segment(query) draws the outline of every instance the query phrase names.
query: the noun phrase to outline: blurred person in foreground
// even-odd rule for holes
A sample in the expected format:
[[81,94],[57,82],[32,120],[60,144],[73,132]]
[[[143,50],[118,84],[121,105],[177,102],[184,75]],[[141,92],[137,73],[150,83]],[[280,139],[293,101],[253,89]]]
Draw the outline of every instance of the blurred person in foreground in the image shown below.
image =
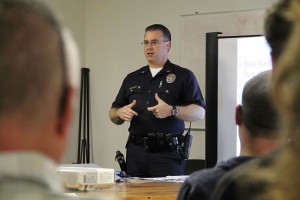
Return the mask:
[[63,155],[68,137],[69,128],[73,110],[73,103],[75,92],[79,85],[79,57],[76,45],[67,29],[61,25],[52,12],[44,5],[38,1],[24,0],[0,0],[0,115],[0,200],[27,199],[33,200],[38,199],[74,199],[63,194],[64,190],[56,170],[57,165]]

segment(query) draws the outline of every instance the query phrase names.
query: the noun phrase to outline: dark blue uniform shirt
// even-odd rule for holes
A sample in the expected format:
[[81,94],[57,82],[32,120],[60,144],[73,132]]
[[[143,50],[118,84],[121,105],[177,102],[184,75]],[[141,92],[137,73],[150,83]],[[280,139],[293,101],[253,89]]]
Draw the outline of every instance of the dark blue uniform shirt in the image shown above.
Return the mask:
[[133,117],[130,123],[129,132],[136,135],[145,136],[149,133],[170,133],[173,135],[181,135],[184,130],[184,121],[174,117],[168,117],[163,119],[159,119],[154,116],[152,112],[148,111],[147,108],[157,105],[157,101],[154,96],[156,92],[160,98],[168,104],[173,106],[183,106],[193,104],[199,105],[205,108],[204,100],[198,83],[194,74],[189,70],[176,65],[172,63],[168,60],[160,72],[153,78],[148,65],[127,75],[123,82],[118,94],[115,100],[112,104],[112,108],[119,108],[129,104],[134,100],[136,100],[136,104],[132,109],[138,113],[138,116]]

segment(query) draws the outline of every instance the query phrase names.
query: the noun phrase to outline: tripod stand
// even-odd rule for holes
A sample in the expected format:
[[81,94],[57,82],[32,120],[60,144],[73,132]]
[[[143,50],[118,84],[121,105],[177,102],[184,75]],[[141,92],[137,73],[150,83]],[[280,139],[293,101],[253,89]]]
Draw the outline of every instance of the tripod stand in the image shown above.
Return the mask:
[[[89,127],[90,123],[90,95],[89,74],[90,70],[87,68],[81,68],[81,83],[80,98],[80,102],[79,123],[78,143],[77,164],[88,163],[90,163],[90,131]],[[82,117],[82,113],[83,111],[83,115]],[[83,122],[83,127],[82,125]]]

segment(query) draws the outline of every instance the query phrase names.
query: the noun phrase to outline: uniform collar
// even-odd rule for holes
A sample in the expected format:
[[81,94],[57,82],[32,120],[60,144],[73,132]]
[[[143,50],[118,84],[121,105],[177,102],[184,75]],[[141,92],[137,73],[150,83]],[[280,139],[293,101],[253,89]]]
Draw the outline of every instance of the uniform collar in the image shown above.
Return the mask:
[[[173,64],[168,60],[167,60],[162,69],[158,74],[166,73],[170,73],[173,72],[173,66],[172,66]],[[148,65],[146,66],[145,66],[141,68],[139,73],[140,75],[151,74],[150,70]]]

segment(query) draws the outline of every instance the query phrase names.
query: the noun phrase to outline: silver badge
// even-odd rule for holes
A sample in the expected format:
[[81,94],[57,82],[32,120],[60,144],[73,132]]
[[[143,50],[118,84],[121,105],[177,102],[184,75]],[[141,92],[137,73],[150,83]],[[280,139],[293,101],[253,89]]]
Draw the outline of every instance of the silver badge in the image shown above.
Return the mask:
[[174,74],[169,74],[166,78],[166,82],[169,83],[173,83],[175,81],[176,77],[176,75]]

